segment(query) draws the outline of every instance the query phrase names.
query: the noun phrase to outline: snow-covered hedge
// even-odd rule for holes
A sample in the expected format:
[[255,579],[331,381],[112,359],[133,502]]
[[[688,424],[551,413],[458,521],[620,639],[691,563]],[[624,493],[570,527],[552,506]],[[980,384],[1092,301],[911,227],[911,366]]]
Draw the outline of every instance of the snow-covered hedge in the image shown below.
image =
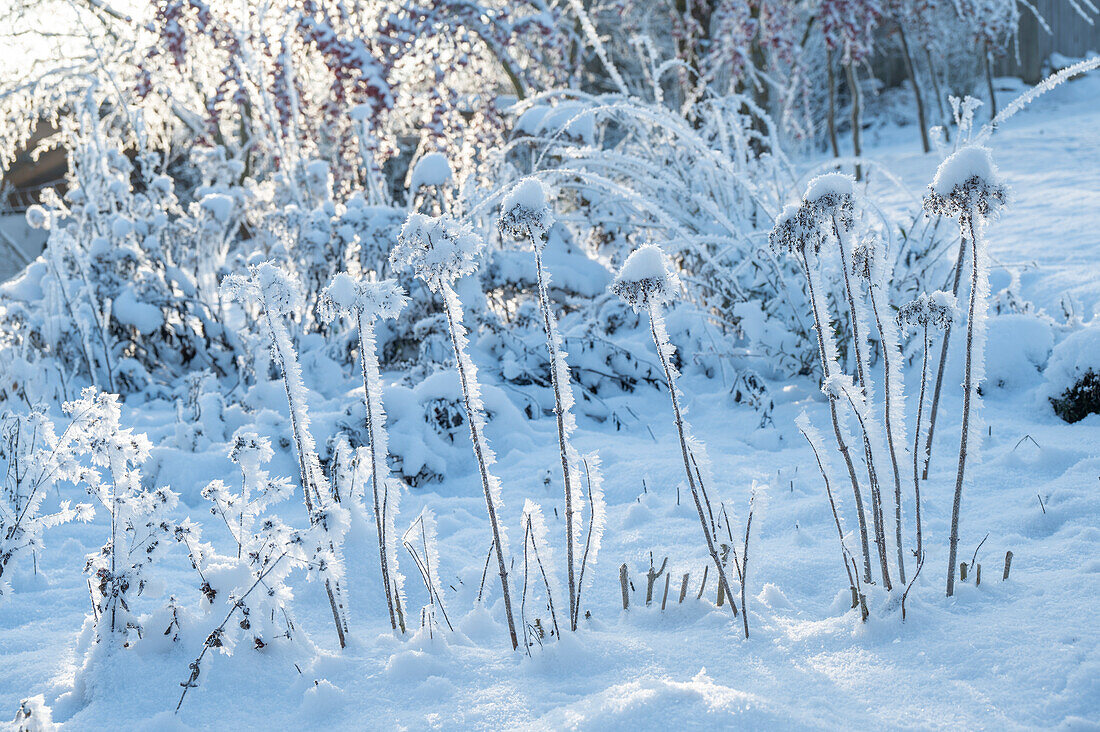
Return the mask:
[[1041,394],[1051,405],[1055,413],[1067,422],[1076,422],[1091,414],[1100,413],[1100,325],[1092,324],[1071,334],[1053,349],[1045,374]]

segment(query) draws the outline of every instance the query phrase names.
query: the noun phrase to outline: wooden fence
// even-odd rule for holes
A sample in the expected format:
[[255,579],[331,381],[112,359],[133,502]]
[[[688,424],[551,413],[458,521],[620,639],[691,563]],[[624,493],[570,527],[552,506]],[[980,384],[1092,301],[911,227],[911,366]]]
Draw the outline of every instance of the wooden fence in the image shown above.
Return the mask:
[[1094,23],[1090,25],[1073,7],[1070,0],[1032,0],[1033,5],[1049,26],[1050,33],[1043,27],[1032,12],[1021,4],[1018,43],[1018,61],[1015,47],[1005,58],[999,60],[995,67],[995,74],[1003,76],[1018,76],[1031,85],[1043,79],[1043,65],[1052,53],[1056,52],[1069,57],[1083,57],[1090,51],[1100,53],[1100,18],[1093,17]]

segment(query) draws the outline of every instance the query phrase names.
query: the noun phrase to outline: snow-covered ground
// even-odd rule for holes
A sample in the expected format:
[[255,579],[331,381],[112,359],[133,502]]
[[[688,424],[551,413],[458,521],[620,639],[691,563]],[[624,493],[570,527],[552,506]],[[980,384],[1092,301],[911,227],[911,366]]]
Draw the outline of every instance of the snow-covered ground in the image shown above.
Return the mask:
[[[960,413],[961,350],[951,354],[930,479],[923,485],[927,561],[907,600],[903,622],[897,594],[871,590],[867,623],[849,608],[848,584],[822,480],[793,420],[804,407],[819,427],[827,422],[826,404],[808,378],[775,390],[774,426],[758,427],[759,415],[730,398],[728,382],[687,369],[682,385],[695,434],[707,443],[716,475],[709,494],[733,516],[733,536],[743,533],[752,484],[759,484],[747,569],[749,639],[728,608],[715,608],[713,571],[703,599],[694,598],[707,560],[695,512],[684,479],[667,393],[647,388],[609,402],[626,419],[621,428],[582,418],[575,439],[580,452],[601,451],[608,510],[607,528],[579,631],[532,649],[531,657],[509,650],[500,593],[490,574],[485,605],[475,603],[490,536],[474,461],[446,482],[412,490],[402,506],[401,527],[425,506],[437,513],[444,600],[456,632],[396,640],[388,628],[369,516],[355,515],[347,549],[351,644],[339,651],[322,587],[296,581],[296,622],[310,637],[257,661],[254,652],[210,659],[178,716],[173,714],[190,662],[224,611],[211,612],[178,643],[141,643],[91,679],[81,674],[88,596],[80,560],[104,541],[104,519],[53,529],[36,566],[10,579],[18,591],[0,610],[0,710],[9,718],[23,698],[42,693],[54,716],[74,729],[271,728],[536,728],[540,729],[807,728],[1096,729],[1100,719],[1100,414],[1069,426],[1040,399],[1045,347],[1005,316],[990,318],[990,372],[1005,377],[984,386],[983,433],[963,499],[960,556],[968,564],[980,541],[981,586],[969,579],[944,598],[947,547]],[[1060,318],[1062,296],[1071,296],[1087,322],[1100,307],[1100,104],[1100,78],[1096,74],[1053,91],[994,135],[992,153],[1012,191],[1011,205],[987,233],[994,263],[1019,271],[1019,295]],[[513,555],[520,543],[519,514],[527,497],[543,503],[553,537],[564,534],[554,421],[529,422],[503,416],[485,430],[496,452]],[[152,439],[155,480],[181,493],[181,512],[204,517],[209,510],[199,491],[211,479],[235,480],[222,435],[195,453],[174,448],[176,405],[155,401],[125,409],[126,420]],[[870,151],[919,195],[943,156],[921,154],[912,127],[880,129],[872,135]],[[315,390],[314,429],[322,436],[360,392],[306,363],[305,380]],[[658,580],[654,605],[645,607],[645,576],[651,554],[658,566],[666,556],[672,581],[666,609],[660,608],[665,578]],[[177,550],[166,561],[165,585],[194,584],[186,558]],[[630,610],[621,609],[619,564],[626,562],[633,584]],[[296,476],[293,452],[277,451],[272,474]],[[1009,283],[1007,269],[993,272],[994,293]],[[1014,552],[1011,578],[1001,582],[1004,555]],[[883,184],[883,199],[904,206],[904,197]],[[688,597],[677,603],[680,578],[690,571]],[[302,511],[294,498],[279,509],[289,517]],[[422,593],[405,559],[411,597]],[[904,510],[912,542],[911,496]]]

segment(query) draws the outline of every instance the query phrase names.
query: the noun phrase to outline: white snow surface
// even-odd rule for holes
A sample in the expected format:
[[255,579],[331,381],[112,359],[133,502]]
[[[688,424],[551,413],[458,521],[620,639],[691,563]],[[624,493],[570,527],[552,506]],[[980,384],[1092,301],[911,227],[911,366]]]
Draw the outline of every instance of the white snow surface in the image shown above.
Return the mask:
[[[813,454],[796,426],[805,410],[832,476],[845,475],[831,442],[827,405],[809,377],[775,389],[774,424],[761,428],[753,410],[733,403],[720,373],[709,377],[685,353],[680,386],[696,433],[705,437],[712,466],[711,500],[728,508],[737,538],[754,480],[770,485],[768,511],[754,519],[747,588],[750,638],[744,639],[740,619],[714,604],[713,570],[703,598],[695,598],[707,557],[687,490],[667,393],[642,385],[632,394],[610,398],[608,406],[636,418],[621,425],[581,418],[572,439],[581,454],[600,448],[607,505],[606,528],[578,631],[536,645],[529,656],[509,650],[499,586],[491,566],[483,603],[476,602],[489,536],[482,488],[467,442],[416,447],[424,461],[453,461],[444,483],[428,483],[403,495],[399,533],[425,508],[437,516],[433,563],[455,632],[391,634],[379,583],[372,517],[354,509],[344,551],[351,642],[339,650],[322,584],[291,576],[299,641],[209,656],[179,715],[173,714],[190,662],[229,606],[179,598],[187,608],[179,642],[169,642],[150,620],[145,641],[93,655],[92,675],[83,667],[90,636],[83,558],[103,545],[108,517],[52,528],[33,566],[17,566],[4,575],[15,591],[0,608],[0,719],[10,719],[24,698],[42,723],[70,729],[568,729],[599,730],[748,728],[1095,729],[1100,712],[1100,414],[1070,425],[1055,417],[1042,397],[1091,364],[1100,365],[1096,232],[1100,228],[1099,77],[1063,85],[1017,116],[988,141],[1015,200],[984,232],[994,293],[1008,284],[1014,267],[1017,294],[1052,315],[1068,300],[1081,322],[1054,327],[1034,315],[991,315],[982,430],[974,433],[961,524],[960,557],[969,564],[981,540],[982,583],[963,582],[943,597],[961,399],[962,355],[956,326],[929,480],[922,485],[926,562],[909,595],[903,622],[897,594],[867,588],[870,617],[864,624],[851,609],[836,529]],[[225,409],[224,430],[192,451],[178,445],[175,403],[153,395],[126,401],[122,423],[148,436],[153,446],[143,474],[180,494],[179,513],[210,518],[200,490],[213,479],[239,484],[238,470],[226,457],[226,437],[244,425],[272,440],[272,476],[297,476],[294,449],[278,446],[290,436],[282,383],[260,379],[241,406]],[[564,524],[554,420],[524,421],[504,390],[485,383],[486,436],[496,450],[503,522],[518,538],[526,499],[538,502],[560,562]],[[905,190],[871,172],[871,191],[885,206],[912,207],[941,158],[920,153],[914,129],[889,127],[868,134],[867,153],[901,176]],[[319,362],[303,363],[313,428],[320,437],[362,399],[362,383]],[[412,453],[418,399],[457,390],[455,374],[442,371],[415,391],[382,374],[392,451]],[[170,548],[135,612],[160,608],[171,591],[195,584],[186,553]],[[239,289],[277,309],[298,296],[296,283],[263,264]],[[651,606],[644,602],[650,551],[657,566],[667,556],[671,588],[663,612],[659,578]],[[659,250],[628,263],[631,279],[666,274]],[[304,518],[299,496],[278,506],[283,519],[301,527]],[[622,609],[617,568],[625,562],[633,584],[628,611]],[[550,579],[561,625],[566,602],[558,566]],[[410,619],[428,598],[410,574]],[[511,578],[518,617],[523,565],[518,557]],[[853,500],[842,479],[832,481],[840,511]],[[211,522],[205,538],[226,549],[227,536]],[[920,357],[905,364],[907,384],[919,379]],[[1005,551],[1014,552],[1011,577],[1001,581]],[[529,603],[528,614],[547,622],[547,610]],[[683,573],[690,573],[687,597],[678,603]],[[27,276],[7,287],[31,288]],[[904,516],[913,517],[909,485]]]

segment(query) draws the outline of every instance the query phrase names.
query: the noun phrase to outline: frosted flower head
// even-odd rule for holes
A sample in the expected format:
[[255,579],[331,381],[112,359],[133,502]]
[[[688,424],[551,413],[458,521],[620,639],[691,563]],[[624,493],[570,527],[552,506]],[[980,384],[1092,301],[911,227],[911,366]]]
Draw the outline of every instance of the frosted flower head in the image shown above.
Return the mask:
[[436,291],[475,271],[477,266],[477,258],[483,246],[483,241],[469,225],[446,215],[435,217],[415,213],[410,213],[398,236],[398,243],[391,252],[390,259],[395,266],[410,266],[432,291]]
[[854,178],[848,175],[834,172],[815,177],[808,184],[803,199],[803,205],[808,207],[811,217],[822,225],[832,217],[843,231],[851,230],[855,222]]
[[222,289],[230,298],[239,300],[244,303],[255,302],[261,303],[266,311],[275,314],[287,314],[301,310],[304,302],[300,283],[296,277],[270,260],[257,265],[249,265],[247,274],[232,274],[226,277],[222,284]]
[[943,291],[936,291],[930,294],[923,293],[912,301],[901,306],[898,311],[896,318],[898,325],[904,329],[921,329],[929,327],[940,330],[946,330],[954,320],[958,312],[957,298],[950,293]]
[[555,219],[549,204],[550,192],[545,184],[537,178],[528,177],[519,181],[504,198],[501,207],[501,214],[498,224],[501,231],[517,239],[530,238],[533,245],[541,249],[545,244],[543,238],[553,224]]
[[769,234],[769,243],[775,254],[804,254],[808,248],[815,254],[819,252],[824,240],[824,235],[815,211],[805,204],[789,204],[777,218],[772,231]]
[[323,319],[330,321],[341,315],[361,314],[371,321],[381,318],[396,319],[407,302],[404,291],[394,279],[388,279],[381,281],[359,280],[346,273],[338,273],[322,292],[321,298],[320,313]]
[[271,445],[270,439],[251,430],[243,428],[237,430],[234,434],[228,456],[232,461],[240,465],[257,466],[270,460],[274,455]]
[[670,258],[657,245],[647,244],[635,250],[627,259],[611,287],[612,291],[638,312],[651,306],[664,304],[674,299],[679,289],[679,280]]
[[863,237],[854,247],[852,253],[851,273],[855,277],[867,281],[877,281],[878,269],[878,254],[877,247],[881,244],[874,234]]
[[942,162],[924,200],[924,209],[930,213],[961,219],[977,214],[987,218],[1003,208],[1007,199],[1007,190],[987,148],[979,146],[968,146],[957,151]]

